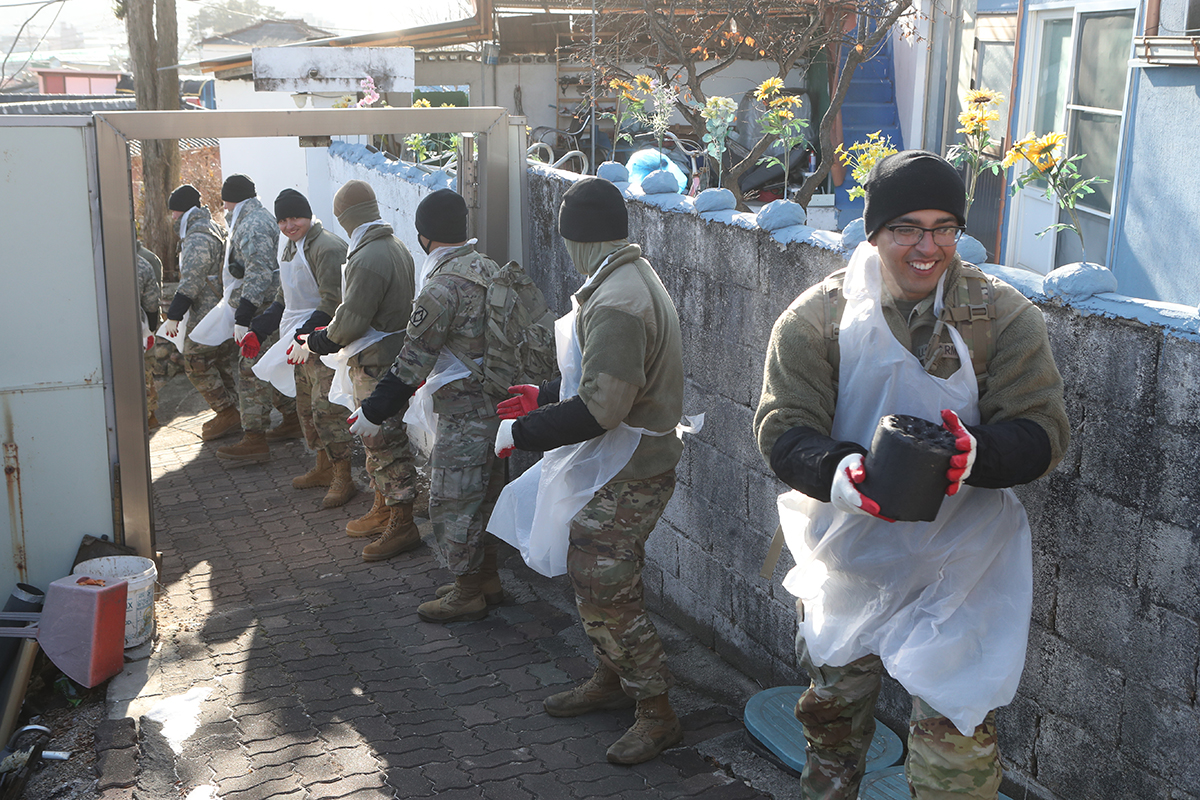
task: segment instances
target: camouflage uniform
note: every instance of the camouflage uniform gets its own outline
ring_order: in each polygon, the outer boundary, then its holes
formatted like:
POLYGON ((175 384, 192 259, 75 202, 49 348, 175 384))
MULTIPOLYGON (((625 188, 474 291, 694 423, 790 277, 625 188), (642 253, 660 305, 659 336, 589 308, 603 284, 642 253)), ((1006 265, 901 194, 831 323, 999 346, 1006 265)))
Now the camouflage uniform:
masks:
POLYGON ((673 683, 659 636, 645 608, 642 572, 645 561, 645 544, 672 495, 677 481, 674 469, 651 478, 608 483, 571 521, 567 565, 583 627, 592 643, 597 659, 620 675, 623 688, 628 695, 639 700, 662 695, 673 683))
MULTIPOLYGON (((310 356, 304 363, 295 365, 296 407, 306 444, 313 451, 324 450, 333 462, 347 460, 351 457, 353 436, 346 423, 347 413, 343 406, 329 401, 328 396, 335 371, 322 363, 319 356, 310 356)), ((316 310, 332 316, 341 302, 341 267, 347 256, 347 243, 323 226, 319 220, 313 219, 302 243, 305 259, 318 285, 320 299, 316 310)), ((286 261, 294 258, 297 244, 289 240, 281 257, 286 261)), ((275 299, 279 302, 285 302, 282 286, 275 299)))
MULTIPOLYGON (((366 469, 371 478, 374 489, 385 497, 388 505, 409 505, 415 502, 417 490, 416 470, 413 460, 413 450, 401 415, 396 415, 384 421, 379 434, 371 437, 363 437, 363 443, 366 453, 366 469)), ((378 380, 387 370, 383 367, 350 365, 349 373, 353 383, 355 402, 359 405, 372 394, 378 380)))
MULTIPOLYGON (((494 539, 485 536, 485 527, 505 480, 504 464, 494 455, 493 445, 500 422, 495 406, 502 397, 490 395, 475 377, 467 376, 439 388, 433 395, 433 411, 438 414, 437 436, 431 459, 429 510, 435 536, 449 570, 457 576, 478 572, 482 565, 485 546, 494 546, 494 539)), ((483 357, 487 319, 485 287, 478 280, 488 280, 500 267, 468 244, 447 254, 434 269, 415 302, 403 346, 390 372, 408 386, 419 386, 430 374, 443 348, 463 357, 474 359, 483 357)))
MULTIPOLYGON (((804 797, 813 800, 856 800, 865 768, 866 756, 876 725, 874 711, 885 669, 880 658, 872 654, 841 667, 815 666, 809 657, 802 634, 796 640, 797 659, 812 681, 798 702, 794 714, 804 727, 807 744, 803 777, 804 797)), ((959 798, 995 800, 1000 787, 1001 773, 994 711, 990 712, 970 736, 964 736, 951 722, 919 698, 913 697, 905 771, 913 798, 924 800, 959 798)), ((803 613, 801 603, 797 603, 798 613, 803 613)))
MULTIPOLYGON (((225 235, 206 208, 196 207, 186 213, 187 226, 181 245, 179 262, 180 278, 176 293, 191 299, 183 358, 184 368, 190 381, 212 409, 218 413, 237 404, 237 386, 234 372, 236 348, 231 339, 217 346, 202 345, 192 340, 189 333, 222 298, 221 273, 224 256, 225 235)), ((175 222, 177 234, 181 220, 175 222)))
MULTIPOLYGON (((229 300, 236 310, 243 298, 250 301, 261 311, 271 302, 279 288, 278 264, 277 259, 279 232, 277 222, 255 196, 244 201, 235 226, 230 232, 230 269, 236 278, 241 271, 242 284, 229 300)), ((242 428, 248 432, 264 432, 269 426, 272 405, 286 416, 295 413, 295 399, 285 396, 271 384, 258 378, 253 372, 253 366, 278 339, 278 333, 261 342, 260 354, 253 359, 240 358, 238 392, 242 428)))
MULTIPOLYGON (((139 253, 136 258, 136 274, 140 307, 145 315, 151 331, 156 327, 160 312, 161 294, 161 277, 156 276, 152 263, 139 253)), ((157 407, 157 389, 155 375, 155 364, 153 347, 144 351, 144 361, 147 402, 147 414, 155 414, 157 407)), ((145 340, 139 337, 144 349, 145 340)))

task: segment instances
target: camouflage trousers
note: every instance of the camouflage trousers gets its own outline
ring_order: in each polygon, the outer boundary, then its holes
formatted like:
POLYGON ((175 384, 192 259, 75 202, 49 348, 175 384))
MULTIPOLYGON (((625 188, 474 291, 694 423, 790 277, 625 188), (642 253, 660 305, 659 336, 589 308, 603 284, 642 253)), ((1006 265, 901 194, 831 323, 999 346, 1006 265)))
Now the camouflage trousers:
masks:
MULTIPOLYGON (((874 712, 885 668, 878 656, 870 655, 841 667, 818 666, 811 663, 803 637, 798 636, 796 648, 800 665, 809 675, 812 683, 796 705, 795 716, 803 725, 807 743, 801 793, 804 800, 856 800, 863 775, 867 752, 876 727, 874 712)), ((913 697, 905 771, 912 797, 918 800, 996 800, 1000 788, 1001 772, 994 711, 976 728, 972 736, 964 736, 955 726, 921 699, 913 697)))
POLYGON ((262 342, 258 355, 252 360, 239 355, 239 372, 238 393, 241 423, 244 431, 260 433, 266 431, 270 426, 270 414, 272 406, 276 408, 285 416, 296 412, 296 401, 280 392, 274 385, 257 377, 253 372, 253 367, 278 340, 278 333, 274 333, 262 342))
POLYGON ((151 348, 144 353, 144 367, 146 394, 147 416, 156 414, 158 395, 158 368, 155 353, 156 347, 151 348))
MULTIPOLYGON (((385 496, 388 505, 411 504, 415 501, 417 492, 416 469, 413 459, 413 450, 400 413, 384 421, 380 434, 362 439, 366 455, 366 470, 371 480, 373 489, 385 496)), ((379 378, 388 368, 351 366, 350 371, 356 404, 360 404, 372 393, 379 378)))
POLYGON ((302 364, 295 365, 296 409, 306 443, 312 451, 324 450, 332 461, 348 460, 351 456, 353 436, 346 421, 349 415, 343 405, 329 401, 328 396, 334 373, 332 369, 324 365, 318 356, 312 355, 302 364))
POLYGON ((673 684, 660 638, 646 611, 642 578, 646 542, 674 492, 676 480, 674 469, 649 479, 613 482, 603 487, 571 521, 567 565, 583 627, 592 643, 596 658, 619 674, 625 693, 638 700, 663 694, 673 684))
POLYGON ((505 481, 505 464, 494 453, 494 442, 500 419, 495 415, 482 419, 477 413, 439 414, 436 439, 430 460, 429 513, 437 543, 449 570, 456 576, 477 572, 482 565, 485 539, 492 538, 484 531, 505 481))
POLYGON ((234 361, 237 357, 237 347, 231 339, 217 346, 200 345, 189 338, 185 340, 184 367, 188 378, 213 411, 219 412, 238 405, 238 395, 234 361))

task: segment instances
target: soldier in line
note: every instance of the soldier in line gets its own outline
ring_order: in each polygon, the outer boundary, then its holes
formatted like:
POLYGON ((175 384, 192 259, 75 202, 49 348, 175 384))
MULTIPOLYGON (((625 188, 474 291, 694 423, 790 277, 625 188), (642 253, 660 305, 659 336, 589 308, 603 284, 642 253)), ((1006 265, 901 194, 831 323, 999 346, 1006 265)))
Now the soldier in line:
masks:
POLYGON ((229 225, 228 255, 227 266, 232 276, 242 282, 231 294, 230 302, 235 308, 232 335, 240 350, 238 391, 243 438, 237 443, 219 448, 216 454, 219 460, 231 467, 264 462, 270 459, 269 441, 295 438, 301 434, 295 400, 282 394, 271 384, 258 378, 252 370, 261 352, 274 343, 274 339, 259 341, 257 336, 248 337, 253 318, 276 294, 279 288, 277 253, 279 230, 273 215, 259 201, 253 181, 243 174, 233 174, 226 179, 221 190, 229 225), (268 430, 272 405, 280 410, 283 419, 278 427, 268 430))
POLYGON ((682 728, 666 694, 673 682, 660 638, 646 611, 641 577, 647 540, 674 491, 682 441, 674 432, 682 417, 683 373, 680 324, 674 303, 638 245, 629 242, 627 209, 621 191, 604 179, 586 177, 566 191, 559 213, 559 232, 576 269, 588 278, 575 297, 579 305, 572 330, 575 356, 570 363, 560 362, 563 378, 541 385, 511 387, 516 397, 501 404, 502 420, 495 445, 498 456, 514 449, 542 452, 603 437, 624 442, 623 425, 642 431, 604 465, 608 480, 570 520, 567 566, 584 630, 591 640, 598 664, 592 677, 580 685, 545 699, 548 714, 563 717, 636 705, 636 723, 606 751, 609 762, 634 765, 651 759, 682 739, 682 728))
MULTIPOLYGON (((328 326, 296 337, 312 354, 333 356, 335 363, 334 389, 341 385, 343 377, 353 384, 353 395, 338 398, 351 411, 370 395, 380 377, 388 370, 402 346, 414 299, 414 262, 406 247, 394 235, 391 226, 382 221, 373 189, 361 180, 350 180, 335 193, 333 210, 341 226, 350 236, 348 258, 344 267, 342 298, 328 326)), ((367 468, 375 492, 374 503, 366 515, 347 524, 347 534, 355 538, 379 535, 361 551, 364 561, 384 560, 417 547, 421 540, 412 514, 418 486, 412 448, 401 419, 387 419, 376 433, 363 436, 367 468)))
POLYGON ((221 278, 225 233, 202 204, 199 191, 189 183, 174 189, 167 203, 181 241, 179 262, 180 282, 166 314, 166 320, 159 334, 176 342, 183 356, 184 369, 189 380, 216 414, 202 425, 201 438, 205 440, 220 439, 241 427, 234 364, 236 347, 231 338, 214 346, 196 342, 191 335, 196 326, 221 302, 221 278), (187 322, 181 334, 180 327, 186 316, 187 322))
POLYGON ((487 285, 499 267, 467 241, 467 206, 461 195, 443 188, 422 199, 414 217, 419 242, 427 255, 418 294, 402 348, 394 363, 351 418, 352 430, 366 436, 380 431, 380 425, 402 412, 415 392, 431 393, 433 411, 437 414, 436 433, 430 461, 430 517, 438 545, 455 580, 453 585, 439 589, 438 596, 419 606, 418 613, 423 620, 443 623, 484 618, 490 605, 502 602, 503 594, 497 569, 497 540, 484 530, 505 479, 503 462, 495 457, 492 446, 500 421, 494 406, 506 395, 505 387, 489 390, 460 359, 483 359, 485 347, 487 285))
POLYGON ((297 413, 307 446, 317 454, 314 467, 291 482, 295 489, 329 487, 321 505, 325 508, 341 507, 358 493, 351 475, 352 434, 345 426, 346 409, 328 399, 334 371, 305 349, 293 337, 298 333, 307 334, 329 322, 341 299, 341 268, 346 259, 347 243, 314 219, 310 204, 303 194, 291 188, 283 190, 275 200, 274 209, 279 230, 288 241, 280 258, 280 289, 273 304, 252 320, 248 337, 264 342, 279 330, 279 341, 255 366, 256 374, 296 398, 297 413))
POLYGON ((159 262, 159 271, 156 276, 153 264, 139 252, 144 249, 139 240, 136 258, 136 278, 140 307, 144 315, 142 326, 144 349, 144 367, 147 401, 147 429, 152 430, 160 426, 156 417, 158 391, 154 367, 153 351, 155 339, 153 332, 157 326, 160 313, 161 293, 161 262, 159 262))

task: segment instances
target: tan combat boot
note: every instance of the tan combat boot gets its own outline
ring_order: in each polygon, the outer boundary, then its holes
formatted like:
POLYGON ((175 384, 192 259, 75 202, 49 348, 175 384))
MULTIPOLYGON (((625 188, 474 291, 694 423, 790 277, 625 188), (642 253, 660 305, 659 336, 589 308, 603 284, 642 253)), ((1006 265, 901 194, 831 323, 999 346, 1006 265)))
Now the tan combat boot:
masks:
POLYGON ((424 621, 438 623, 484 619, 488 613, 488 606, 483 593, 479 572, 457 577, 450 591, 444 595, 422 604, 418 608, 418 616, 424 621))
POLYGON ((293 411, 284 415, 279 425, 266 431, 266 439, 269 441, 280 441, 301 438, 303 433, 297 413, 294 409, 293 411))
POLYGON ((386 528, 380 537, 363 548, 362 555, 363 561, 378 561, 390 558, 418 547, 421 543, 420 535, 412 516, 412 504, 390 505, 390 517, 386 528))
POLYGON ((607 760, 612 763, 629 765, 642 763, 656 757, 664 750, 682 741, 683 735, 681 725, 668 700, 667 692, 657 696, 637 701, 634 725, 606 751, 607 760))
POLYGON ((595 711, 624 709, 634 706, 636 701, 624 692, 618 674, 601 662, 588 680, 566 691, 557 693, 546 698, 543 703, 545 709, 548 714, 555 717, 572 717, 595 711))
POLYGON ((351 475, 351 463, 349 459, 332 462, 332 477, 329 489, 322 501, 322 507, 327 509, 343 506, 357 494, 358 490, 351 475))
POLYGON ((222 447, 217 450, 216 455, 219 460, 229 466, 240 466, 265 462, 270 459, 269 445, 263 432, 248 431, 243 434, 243 438, 236 444, 222 447))
POLYGON ((294 489, 304 489, 330 486, 332 478, 332 468, 330 460, 325 450, 317 450, 315 465, 303 475, 293 478, 292 483, 294 489))
POLYGON ((156 413, 152 411, 149 413, 147 421, 147 430, 152 431, 160 427, 160 422, 157 420, 156 413))
POLYGON ((208 441, 218 439, 235 432, 241 425, 239 409, 235 406, 230 406, 216 413, 214 417, 203 423, 201 431, 201 440, 208 441))
MULTIPOLYGON (((489 545, 485 545, 482 565, 479 571, 481 589, 485 600, 489 606, 500 605, 504 600, 504 593, 498 573, 497 556, 497 549, 494 542, 489 545)), ((439 587, 434 594, 438 598, 446 597, 454 588, 455 584, 446 584, 439 587)))
POLYGON ((387 527, 391 513, 384 497, 380 492, 376 491, 372 507, 365 515, 348 523, 345 529, 349 537, 356 538, 370 536, 383 533, 387 527))

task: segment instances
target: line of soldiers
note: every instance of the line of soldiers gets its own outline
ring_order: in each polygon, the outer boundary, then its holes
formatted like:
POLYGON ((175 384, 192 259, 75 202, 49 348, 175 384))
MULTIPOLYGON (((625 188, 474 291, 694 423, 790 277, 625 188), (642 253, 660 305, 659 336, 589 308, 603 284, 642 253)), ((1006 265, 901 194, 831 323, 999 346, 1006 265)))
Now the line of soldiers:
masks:
POLYGON ((345 526, 350 538, 374 538, 361 550, 364 561, 386 560, 422 544, 413 516, 417 471, 406 409, 429 408, 429 515, 439 552, 455 579, 417 608, 421 620, 438 623, 482 619, 504 596, 497 568, 497 539, 487 533, 489 518, 506 482, 503 458, 515 449, 547 451, 600 439, 622 427, 655 432, 635 439, 571 520, 567 570, 599 665, 582 685, 546 698, 546 712, 559 717, 637 705, 635 724, 607 751, 610 762, 631 764, 646 761, 682 739, 682 728, 666 697, 672 681, 660 640, 646 612, 641 581, 646 541, 672 494, 682 445, 674 432, 682 412, 682 340, 674 304, 637 245, 629 243, 625 199, 612 184, 595 178, 582 181, 565 196, 559 221, 568 251, 587 282, 579 294, 570 380, 497 390, 474 376, 464 361, 482 362, 487 344, 487 287, 501 267, 474 248, 464 199, 450 189, 433 192, 416 208, 415 227, 426 258, 420 267, 384 220, 370 184, 352 179, 335 193, 333 211, 349 242, 321 226, 302 193, 285 189, 275 200, 273 218, 255 195, 254 183, 246 175, 231 175, 222 187, 229 233, 211 218, 194 186, 179 186, 168 199, 181 241, 180 284, 158 333, 181 349, 188 377, 215 413, 200 430, 205 441, 243 430, 242 440, 216 450, 221 463, 234 467, 269 461, 269 442, 301 433, 317 457, 312 469, 292 481, 295 488, 328 487, 323 506, 341 507, 358 491, 349 473, 352 435, 362 439, 375 502, 366 514, 345 526), (284 415, 278 428, 267 430, 272 405, 284 415), (280 232, 289 242, 276 257, 280 232))

